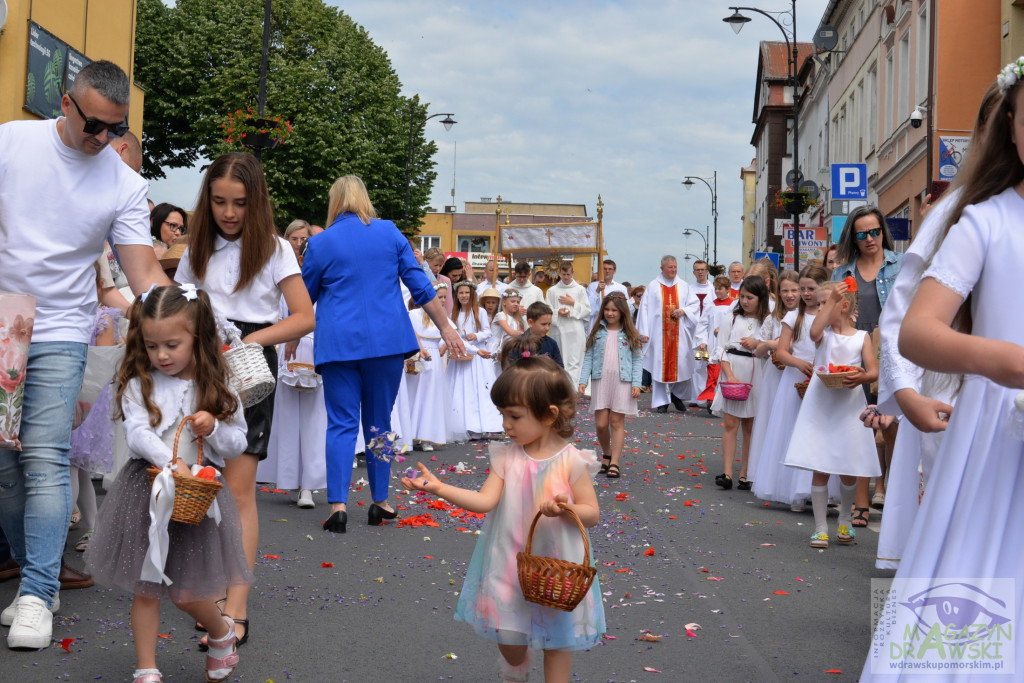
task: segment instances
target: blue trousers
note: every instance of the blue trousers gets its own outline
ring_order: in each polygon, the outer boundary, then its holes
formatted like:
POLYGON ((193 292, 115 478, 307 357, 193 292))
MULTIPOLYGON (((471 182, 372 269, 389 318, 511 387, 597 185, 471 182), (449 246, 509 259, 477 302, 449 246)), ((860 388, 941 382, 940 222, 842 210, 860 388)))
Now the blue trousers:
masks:
MULTIPOLYGON (((391 355, 361 360, 323 363, 318 366, 323 382, 328 421, 326 440, 327 478, 327 493, 329 503, 347 503, 361 412, 364 437, 368 440, 372 438, 374 429, 380 434, 391 430, 390 419, 400 384, 404 361, 404 355, 391 355)), ((391 463, 380 461, 368 452, 366 460, 372 499, 376 502, 385 501, 388 497, 391 463)))
POLYGON ((0 523, 10 544, 12 555, 21 567, 21 594, 38 597, 49 605, 59 588, 58 576, 72 508, 68 455, 74 409, 82 383, 87 353, 87 345, 73 342, 37 342, 30 345, 24 392, 20 436, 22 451, 0 450, 0 523))

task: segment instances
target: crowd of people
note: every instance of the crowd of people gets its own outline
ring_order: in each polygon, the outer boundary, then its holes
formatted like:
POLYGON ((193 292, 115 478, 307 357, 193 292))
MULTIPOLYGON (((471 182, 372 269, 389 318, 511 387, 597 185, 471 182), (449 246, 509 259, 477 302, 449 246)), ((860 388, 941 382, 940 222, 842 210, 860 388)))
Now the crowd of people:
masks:
POLYGON ((972 153, 952 192, 933 207, 905 258, 896 251, 883 214, 873 205, 855 209, 824 262, 780 272, 768 258, 712 278, 709 263, 693 263, 694 284, 680 279, 676 257, 662 256, 659 275, 643 287, 615 281, 616 263, 608 258, 587 287, 576 281, 572 262, 561 262, 555 279, 519 261, 504 282, 494 260, 478 279, 470 263, 432 248, 422 253, 388 221, 379 219, 360 178, 343 175, 329 189, 326 229, 297 219, 279 236, 262 168, 251 154, 225 153, 207 168, 194 209, 147 203, 139 142, 127 129, 128 77, 111 62, 95 61, 81 70, 56 120, 0 125, 0 255, 22 266, 0 271, 0 288, 36 297, 34 326, 9 336, 29 339, 19 450, 0 450, 0 553, 10 547, 0 578, 21 576, 17 595, 1 616, 10 649, 49 647, 60 590, 101 583, 133 593, 134 683, 158 683, 157 632, 162 597, 191 616, 202 631, 207 681, 231 677, 250 628, 247 607, 258 543, 257 481, 296 491, 299 507, 314 508, 313 491, 325 489, 330 510, 324 532, 347 533, 352 471, 362 452, 369 479, 368 525, 377 526, 399 514, 388 501, 394 455, 407 447, 429 451, 460 440, 491 440, 489 476, 478 492, 443 484, 426 466, 400 480, 405 489, 431 492, 473 512, 490 512, 469 567, 455 616, 498 645, 503 679, 527 680, 530 648, 543 650, 545 680, 568 681, 572 652, 598 644, 606 624, 597 580, 574 610, 560 611, 525 600, 510 569, 536 515, 544 516, 534 551, 558 557, 583 551, 575 520, 590 528, 600 519, 593 478, 619 479, 627 416, 636 416, 642 391, 656 412, 700 410, 723 416, 721 490, 751 490, 756 497, 813 512, 812 548, 830 547, 827 507, 838 502, 837 544, 850 544, 874 508, 885 510, 877 564, 907 576, 1021 577, 1020 547, 1008 536, 1017 510, 1024 401, 1019 326, 1004 310, 1003 284, 1011 279, 1024 191, 1024 125, 1014 116, 1024 99, 1024 59, 1007 67, 981 104, 972 153), (238 392, 225 349, 253 345, 277 384, 255 400, 238 392), (176 488, 200 478, 220 483, 205 516, 192 525, 171 520, 176 488), (571 444, 578 404, 594 415, 599 455, 571 444), (70 528, 78 525, 88 575, 64 567, 61 558, 70 528), (956 507, 985 499, 975 518, 998 538, 966 532, 956 507), (107 495, 98 511, 92 475, 104 473, 107 495))

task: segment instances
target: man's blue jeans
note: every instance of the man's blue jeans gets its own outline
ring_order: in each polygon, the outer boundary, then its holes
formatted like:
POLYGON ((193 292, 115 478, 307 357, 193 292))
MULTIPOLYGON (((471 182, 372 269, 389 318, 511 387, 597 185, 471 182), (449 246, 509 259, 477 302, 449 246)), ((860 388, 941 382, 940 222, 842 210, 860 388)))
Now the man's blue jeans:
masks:
POLYGON ((23 451, 0 450, 0 522, 11 546, 12 554, 21 568, 21 594, 38 597, 50 605, 59 588, 59 571, 72 508, 68 455, 74 410, 82 383, 87 354, 87 344, 72 342, 38 342, 31 344, 25 383, 20 437, 23 451))

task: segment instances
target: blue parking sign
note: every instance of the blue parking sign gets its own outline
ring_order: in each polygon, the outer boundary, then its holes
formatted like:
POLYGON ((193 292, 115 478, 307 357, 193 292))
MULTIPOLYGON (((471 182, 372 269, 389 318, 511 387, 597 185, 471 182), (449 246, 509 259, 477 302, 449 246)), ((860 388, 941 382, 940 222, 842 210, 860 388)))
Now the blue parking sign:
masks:
POLYGON ((832 199, 867 199, 867 177, 866 164, 837 164, 831 164, 832 194, 832 199))

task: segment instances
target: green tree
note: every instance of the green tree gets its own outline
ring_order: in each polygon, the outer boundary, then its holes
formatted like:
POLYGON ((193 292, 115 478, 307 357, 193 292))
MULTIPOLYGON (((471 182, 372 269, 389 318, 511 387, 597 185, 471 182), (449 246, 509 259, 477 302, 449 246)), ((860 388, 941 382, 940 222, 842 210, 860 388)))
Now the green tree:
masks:
MULTIPOLYGON (((424 140, 422 120, 427 116, 426 105, 400 94, 401 84, 384 50, 375 44, 367 32, 344 13, 317 0, 273 0, 265 113, 289 120, 295 129, 284 145, 263 154, 263 163, 280 225, 298 217, 319 223, 326 218, 328 188, 339 175, 352 174, 362 177, 380 216, 394 220, 405 233, 420 223, 434 178, 436 144, 424 140), (413 164, 409 225, 403 225, 410 117, 414 117, 413 164)), ((139 0, 136 42, 136 78, 147 91, 144 116, 145 177, 162 178, 164 168, 188 167, 240 147, 226 143, 221 125, 229 112, 250 107, 256 111, 262 35, 263 3, 258 0, 181 0, 171 9, 158 0, 139 0)))

